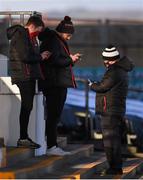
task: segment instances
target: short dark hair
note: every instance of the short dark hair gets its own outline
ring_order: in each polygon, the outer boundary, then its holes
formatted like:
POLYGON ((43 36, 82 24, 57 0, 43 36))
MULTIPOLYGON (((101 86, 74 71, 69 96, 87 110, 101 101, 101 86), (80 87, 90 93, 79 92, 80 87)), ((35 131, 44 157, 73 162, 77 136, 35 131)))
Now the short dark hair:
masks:
POLYGON ((44 27, 44 23, 41 18, 42 17, 36 16, 31 16, 28 20, 26 24, 28 26, 32 24, 36 27, 37 27, 41 26, 44 27))

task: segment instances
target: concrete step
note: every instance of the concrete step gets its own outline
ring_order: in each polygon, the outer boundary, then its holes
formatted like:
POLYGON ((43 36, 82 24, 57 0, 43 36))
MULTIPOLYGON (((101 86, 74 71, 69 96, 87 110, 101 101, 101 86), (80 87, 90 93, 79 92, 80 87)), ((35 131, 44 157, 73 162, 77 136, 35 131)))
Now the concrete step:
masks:
POLYGON ((95 152, 94 154, 89 157, 86 157, 78 159, 73 162, 69 162, 62 166, 62 169, 60 168, 55 169, 54 171, 50 173, 44 174, 43 175, 38 177, 40 179, 88 179, 96 172, 94 171, 98 171, 106 167, 107 166, 106 157, 105 159, 105 154, 100 152, 95 152))
MULTIPOLYGON (((34 149, 24 148, 10 147, 6 147, 6 153, 2 153, 4 154, 4 159, 3 163, 4 161, 6 162, 6 166, 7 166, 13 165, 21 161, 28 159, 32 157, 34 157, 35 153, 35 150, 34 149)), ((57 142, 58 140, 59 147, 62 147, 63 148, 67 146, 67 138, 65 137, 58 137, 57 142)), ((1 166, 1 167, 5 167, 5 166, 1 166)))
POLYGON ((34 149, 24 148, 11 147, 7 147, 6 150, 6 165, 9 166, 16 164, 24 160, 28 159, 32 157, 34 157, 35 151, 34 149))
POLYGON ((139 158, 131 158, 127 159, 125 162, 124 160, 123 167, 123 175, 108 175, 104 176, 106 175, 103 176, 101 171, 95 174, 92 178, 97 179, 132 179, 136 178, 138 173, 141 172, 142 172, 143 168, 143 159, 139 158))
POLYGON ((62 167, 62 169, 60 168, 55 170, 55 171, 48 174, 44 174, 40 177, 38 177, 42 179, 42 178, 59 179, 88 179, 93 176, 93 174, 97 171, 99 171, 107 166, 106 161, 106 159, 104 153, 97 153, 97 152, 95 153, 89 157, 86 157, 78 159, 72 163, 71 162, 62 167))
MULTIPOLYGON (((71 163, 80 158, 83 158, 88 157, 93 154, 93 145, 69 145, 64 149, 71 152, 72 153, 71 155, 63 156, 45 156, 47 155, 32 158, 22 161, 22 162, 15 165, 10 166, 6 168, 1 169, 0 174, 0 178, 6 177, 6 176, 14 178, 35 178, 45 173, 50 173, 56 169, 60 167, 63 167, 66 163, 71 162, 71 163)), ((64 168, 60 169, 63 170, 63 169, 64 168)))
POLYGON ((131 159, 128 159, 124 164, 123 172, 125 173, 120 177, 123 179, 131 179, 135 177, 139 172, 142 172, 143 168, 143 158, 135 158, 131 159))

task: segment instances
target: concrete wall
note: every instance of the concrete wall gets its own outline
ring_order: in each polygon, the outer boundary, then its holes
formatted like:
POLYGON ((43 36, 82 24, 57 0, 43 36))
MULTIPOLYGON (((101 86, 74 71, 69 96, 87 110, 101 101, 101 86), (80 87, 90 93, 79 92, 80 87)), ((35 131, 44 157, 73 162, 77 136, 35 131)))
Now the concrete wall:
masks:
POLYGON ((0 76, 5 76, 5 78, 8 74, 8 57, 2 54, 0 54, 0 76))
MULTIPOLYGON (((0 123, 0 137, 4 137, 5 143, 7 145, 11 146, 15 146, 18 138, 19 138, 19 121, 20 103, 20 98, 19 91, 15 85, 15 92, 13 93, 1 79, 0 84, 0 123)), ((30 132, 29 132, 33 139, 34 138, 35 140, 35 120, 34 122, 35 116, 35 101, 33 111, 31 115, 30 122, 29 126, 30 132)))
MULTIPOLYGON (((18 138, 19 138, 19 122, 20 104, 21 100, 19 92, 19 90, 16 85, 11 85, 11 81, 10 77, 0 77, 0 137, 4 137, 5 145, 10 146, 16 146, 18 138)), ((41 154, 45 153, 45 126, 44 114, 43 99, 43 94, 39 93, 35 95, 32 113, 31 114, 28 128, 29 136, 38 143, 42 145, 42 148, 38 149, 37 154, 41 154)))

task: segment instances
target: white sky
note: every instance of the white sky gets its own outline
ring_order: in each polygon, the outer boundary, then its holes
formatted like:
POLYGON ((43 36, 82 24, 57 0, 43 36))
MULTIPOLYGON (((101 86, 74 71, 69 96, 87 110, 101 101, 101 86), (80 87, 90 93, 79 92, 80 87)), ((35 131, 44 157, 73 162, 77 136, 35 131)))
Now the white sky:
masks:
MULTIPOLYGON (((99 12, 100 11, 104 12, 113 11, 117 11, 117 13, 124 11, 129 12, 127 11, 137 12, 138 16, 141 16, 143 19, 143 0, 0 0, 0 11, 7 11, 11 10, 16 11, 25 11, 23 10, 32 11, 51 12, 55 12, 57 11, 62 13, 69 11, 74 15, 74 11, 78 11, 78 9, 82 11, 82 9, 85 11, 99 12)), ((121 15, 123 14, 121 13, 120 13, 121 15)))
POLYGON ((6 10, 60 10, 62 7, 63 11, 64 9, 73 8, 79 8, 96 9, 114 9, 112 8, 119 9, 138 9, 143 10, 143 0, 0 0, 0 9, 1 11, 6 10))

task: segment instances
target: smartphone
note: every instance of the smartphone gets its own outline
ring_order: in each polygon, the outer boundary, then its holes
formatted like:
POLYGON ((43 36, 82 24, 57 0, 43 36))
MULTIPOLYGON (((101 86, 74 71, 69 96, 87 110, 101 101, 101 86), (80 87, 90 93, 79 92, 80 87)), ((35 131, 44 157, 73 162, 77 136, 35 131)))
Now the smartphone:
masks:
POLYGON ((83 54, 79 54, 78 57, 79 57, 79 61, 83 60, 82 59, 83 54))
POLYGON ((82 57, 83 55, 84 54, 79 54, 79 57, 82 57))

